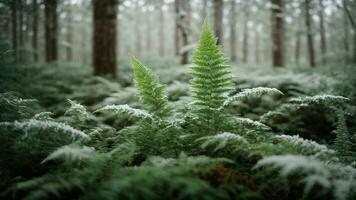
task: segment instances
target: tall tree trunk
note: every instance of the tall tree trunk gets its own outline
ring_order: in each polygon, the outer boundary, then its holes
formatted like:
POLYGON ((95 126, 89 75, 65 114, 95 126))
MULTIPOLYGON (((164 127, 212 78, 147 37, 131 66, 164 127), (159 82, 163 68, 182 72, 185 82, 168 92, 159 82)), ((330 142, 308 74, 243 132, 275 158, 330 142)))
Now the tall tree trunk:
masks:
POLYGON ((326 59, 327 47, 325 33, 324 13, 324 6, 322 0, 319 0, 319 8, 318 13, 320 21, 319 22, 320 39, 320 45, 322 57, 322 64, 325 65, 326 63, 326 59))
POLYGON ((32 36, 32 40, 33 58, 34 62, 38 62, 39 58, 38 53, 38 4, 37 0, 33 0, 32 4, 33 8, 32 12, 33 16, 32 25, 32 32, 33 32, 32 36))
POLYGON ((23 0, 19 0, 18 6, 19 8, 19 58, 20 62, 24 62, 24 6, 24 2, 23 0))
POLYGON ((190 4, 189 0, 183 0, 183 4, 181 4, 183 10, 180 16, 180 19, 178 23, 179 30, 181 34, 182 44, 183 49, 181 51, 183 52, 180 52, 181 56, 180 62, 182 65, 187 64, 188 64, 189 49, 187 47, 189 43, 189 36, 190 16, 191 12, 190 8, 190 4))
POLYGON ((315 67, 315 57, 314 42, 313 38, 312 25, 310 13, 310 0, 305 0, 305 14, 306 12, 305 20, 307 31, 307 42, 308 46, 309 62, 310 66, 315 67))
POLYGON ((217 38, 217 43, 218 45, 222 45, 223 39, 223 0, 214 0, 214 31, 215 35, 217 38))
POLYGON ((46 50, 46 62, 49 63, 54 62, 58 60, 58 28, 57 7, 57 0, 46 0, 45 2, 44 0, 45 8, 45 40, 46 46, 45 44, 46 50))
POLYGON ((260 63, 260 43, 259 34, 257 30, 255 30, 255 40, 254 38, 255 42, 255 63, 258 64, 260 63))
POLYGON ((68 62, 72 62, 73 60, 73 41, 72 22, 72 13, 71 8, 72 10, 70 3, 68 6, 67 19, 66 36, 67 45, 66 48, 66 58, 68 62))
POLYGON ((164 13, 163 9, 164 1, 160 1, 161 5, 159 5, 159 34, 158 32, 159 38, 159 54, 162 58, 164 56, 165 52, 165 44, 164 23, 165 25, 164 17, 164 13))
POLYGON ((93 0, 94 15, 93 16, 94 29, 93 36, 93 59, 94 75, 111 75, 114 79, 116 76, 116 66, 117 62, 116 58, 117 46, 117 20, 118 4, 117 0, 93 0))
POLYGON ((296 65, 299 65, 300 63, 300 56, 301 40, 301 32, 298 30, 296 34, 295 45, 295 61, 296 65))
POLYGON ((248 61, 248 43, 249 37, 248 22, 247 24, 249 17, 249 10, 248 12, 247 7, 245 4, 245 9, 244 13, 245 17, 244 16, 243 33, 243 50, 242 54, 243 54, 242 58, 242 62, 245 63, 249 62, 248 61))
POLYGON ((283 17, 284 11, 284 0, 271 0, 272 4, 272 63, 274 67, 283 67, 285 63, 284 62, 284 15, 283 17))
POLYGON ((180 52, 180 42, 179 25, 181 17, 180 18, 181 12, 181 1, 183 0, 175 0, 174 9, 175 7, 175 26, 174 37, 175 55, 178 56, 179 56, 180 52))
POLYGON ((11 2, 11 17, 12 35, 12 49, 13 47, 15 61, 19 60, 18 59, 18 51, 17 53, 18 47, 18 23, 17 18, 18 12, 17 14, 18 6, 18 2, 15 0, 11 2))
MULTIPOLYGON (((137 14, 135 17, 135 35, 136 33, 135 38, 136 36, 135 45, 135 51, 137 55, 135 56, 140 57, 142 57, 142 37, 140 27, 140 18, 141 18, 140 14, 137 14)), ((136 9, 139 9, 139 6, 137 1, 136 4, 136 9)))
POLYGON ((230 19, 230 52, 231 60, 232 62, 236 62, 237 59, 236 54, 236 42, 237 44, 236 35, 236 4, 235 0, 232 0, 231 2, 230 19))
POLYGON ((347 15, 345 10, 344 12, 344 44, 345 50, 347 54, 347 60, 349 60, 349 53, 350 49, 349 44, 349 25, 347 15))
POLYGON ((146 54, 149 54, 152 50, 151 41, 152 43, 152 35, 151 31, 152 33, 151 20, 150 15, 151 15, 150 11, 147 11, 147 13, 145 17, 146 23, 145 21, 146 25, 146 32, 145 30, 146 34, 146 54))

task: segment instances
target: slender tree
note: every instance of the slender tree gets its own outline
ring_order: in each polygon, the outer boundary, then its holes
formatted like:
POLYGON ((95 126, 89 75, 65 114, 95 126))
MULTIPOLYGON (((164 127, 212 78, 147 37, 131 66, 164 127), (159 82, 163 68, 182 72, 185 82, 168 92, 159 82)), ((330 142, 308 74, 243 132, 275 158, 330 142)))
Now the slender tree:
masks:
POLYGON ((117 22, 118 4, 117 0, 93 0, 93 7, 94 11, 93 18, 94 27, 93 36, 93 59, 94 75, 109 75, 112 77, 116 77, 116 66, 117 62, 116 58, 117 46, 117 22))
POLYGON ((284 58, 284 15, 283 17, 284 11, 284 0, 271 0, 272 6, 272 29, 271 27, 272 33, 272 63, 274 67, 283 67, 285 63, 284 58))
POLYGON ((300 57, 301 41, 301 31, 298 30, 295 35, 295 61, 296 65, 299 65, 300 63, 300 57))
POLYGON ((66 25, 67 23, 66 30, 66 40, 67 44, 66 49, 66 58, 68 62, 72 62, 73 60, 73 46, 72 48, 73 42, 73 35, 72 28, 73 30, 72 23, 73 25, 72 18, 72 9, 70 4, 68 4, 67 16, 65 17, 67 18, 66 25))
POLYGON ((180 52, 180 41, 179 24, 181 19, 180 14, 181 16, 181 4, 182 0, 175 0, 174 4, 175 16, 175 23, 174 40, 174 45, 175 55, 178 56, 179 56, 180 52))
POLYGON ((46 62, 49 63, 54 62, 58 60, 58 28, 57 7, 57 0, 46 0, 44 1, 45 9, 45 40, 46 58, 46 62))
POLYGON ((18 1, 14 0, 11 3, 11 17, 12 35, 12 47, 14 51, 14 57, 16 62, 17 60, 17 59, 18 51, 17 53, 18 47, 18 23, 17 19, 18 13, 17 14, 18 8, 18 1))
POLYGON ((163 8, 164 4, 164 0, 162 0, 160 1, 159 10, 159 30, 158 28, 159 34, 158 32, 159 38, 159 54, 161 57, 164 56, 165 52, 165 31, 164 33, 165 27, 164 12, 163 8))
POLYGON ((215 35, 217 38, 217 43, 218 45, 222 45, 223 37, 223 0, 214 0, 214 31, 215 35))
POLYGON ((309 62, 310 66, 315 67, 315 55, 314 44, 312 28, 312 24, 310 12, 311 11, 310 6, 311 1, 309 0, 305 0, 305 21, 307 33, 307 40, 308 48, 309 62))
POLYGON ((248 56, 249 48, 248 50, 249 34, 249 29, 248 25, 249 15, 248 5, 247 2, 245 2, 244 7, 244 14, 243 31, 243 40, 242 57, 242 61, 243 63, 247 63, 248 61, 248 56))
POLYGON ((230 18, 230 54, 231 60, 232 62, 236 62, 237 58, 236 43, 237 43, 236 34, 236 1, 234 0, 231 1, 230 18))
POLYGON ((19 51, 18 49, 19 56, 19 60, 20 62, 24 62, 24 2, 23 0, 19 0, 18 6, 19 14, 19 30, 18 28, 19 34, 19 51))
POLYGON ((37 0, 33 0, 32 3, 32 34, 32 40, 33 58, 34 62, 38 62, 39 58, 38 53, 38 2, 37 0))
POLYGON ((318 8, 319 24, 320 40, 320 44, 322 64, 326 65, 326 60, 327 46, 325 32, 324 12, 324 7, 323 2, 322 0, 319 0, 319 10, 318 8))
POLYGON ((255 50, 255 63, 258 64, 260 63, 260 38, 259 33, 257 29, 256 28, 254 34, 255 50))

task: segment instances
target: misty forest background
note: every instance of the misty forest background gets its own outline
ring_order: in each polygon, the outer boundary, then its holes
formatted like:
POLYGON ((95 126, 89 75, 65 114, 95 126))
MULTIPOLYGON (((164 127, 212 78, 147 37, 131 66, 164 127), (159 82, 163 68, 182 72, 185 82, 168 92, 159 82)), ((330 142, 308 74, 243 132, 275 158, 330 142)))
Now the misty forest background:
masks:
POLYGON ((0 0, 0 199, 108 199, 327 199, 348 200, 356 198, 356 0, 61 0, 0 0))

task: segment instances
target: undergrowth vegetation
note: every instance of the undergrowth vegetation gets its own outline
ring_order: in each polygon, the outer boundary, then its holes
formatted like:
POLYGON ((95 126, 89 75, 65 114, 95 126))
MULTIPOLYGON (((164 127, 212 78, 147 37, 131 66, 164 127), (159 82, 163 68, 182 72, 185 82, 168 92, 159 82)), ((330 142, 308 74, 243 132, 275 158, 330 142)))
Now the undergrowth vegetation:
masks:
POLYGON ((3 71, 0 75, 0 142, 0 199, 9 199, 156 199, 330 199, 347 200, 356 198, 356 177, 355 90, 355 79, 350 74, 355 68, 347 67, 331 74, 325 69, 280 71, 265 69, 261 71, 231 67, 218 46, 207 22, 203 26, 198 46, 193 55, 191 65, 183 67, 173 63, 163 62, 154 68, 150 68, 133 56, 131 58, 132 72, 125 63, 119 71, 118 81, 99 77, 91 77, 89 70, 80 66, 13 66, 3 61, 3 71))

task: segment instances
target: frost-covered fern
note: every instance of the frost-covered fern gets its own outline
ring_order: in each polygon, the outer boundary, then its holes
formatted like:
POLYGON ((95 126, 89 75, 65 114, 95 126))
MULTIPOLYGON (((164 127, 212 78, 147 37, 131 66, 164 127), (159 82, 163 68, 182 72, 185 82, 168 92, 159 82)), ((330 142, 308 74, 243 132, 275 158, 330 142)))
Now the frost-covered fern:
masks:
POLYGON ((63 123, 51 121, 44 121, 33 119, 29 119, 31 120, 20 121, 16 121, 12 124, 16 130, 17 129, 24 131, 26 133, 25 137, 28 136, 29 131, 33 129, 42 130, 52 130, 69 134, 73 139, 78 138, 89 139, 89 136, 83 132, 63 123))
POLYGON ((75 162, 80 162, 84 160, 93 159, 96 155, 97 157, 95 150, 92 148, 84 146, 83 147, 75 146, 63 146, 53 152, 45 158, 42 162, 42 164, 51 160, 62 160, 68 162, 74 163, 75 162))
POLYGON ((290 102, 295 103, 297 103, 303 106, 306 106, 310 104, 322 104, 331 105, 344 103, 348 101, 350 99, 341 96, 329 95, 317 95, 315 96, 310 96, 294 98, 290 99, 290 102))
POLYGON ((258 97, 267 94, 278 94, 283 95, 283 93, 277 89, 273 88, 258 87, 256 88, 250 89, 246 89, 241 92, 226 99, 223 103, 221 108, 219 109, 222 109, 227 106, 231 104, 233 102, 238 100, 242 100, 253 97, 258 97))
POLYGON ((226 132, 215 135, 209 136, 205 136, 198 139, 196 140, 200 142, 201 141, 203 142, 201 146, 203 149, 207 148, 211 146, 215 146, 214 151, 217 151, 222 149, 228 146, 229 145, 233 145, 232 148, 235 148, 243 146, 245 147, 248 143, 248 142, 246 139, 239 135, 231 133, 226 132))
POLYGON ((106 105, 108 106, 104 106, 104 107, 97 110, 94 112, 106 112, 123 113, 128 114, 128 115, 142 119, 152 119, 153 117, 151 114, 144 110, 132 108, 130 106, 126 105, 106 105))

